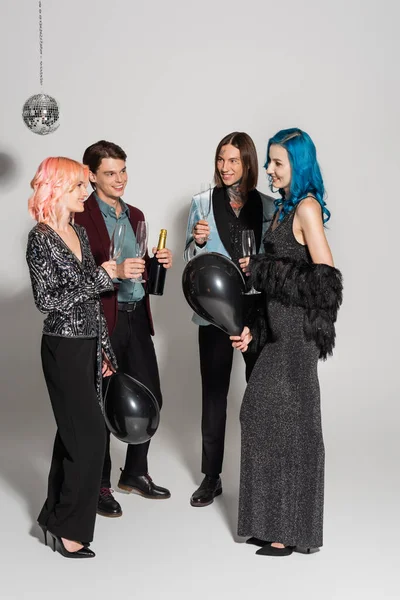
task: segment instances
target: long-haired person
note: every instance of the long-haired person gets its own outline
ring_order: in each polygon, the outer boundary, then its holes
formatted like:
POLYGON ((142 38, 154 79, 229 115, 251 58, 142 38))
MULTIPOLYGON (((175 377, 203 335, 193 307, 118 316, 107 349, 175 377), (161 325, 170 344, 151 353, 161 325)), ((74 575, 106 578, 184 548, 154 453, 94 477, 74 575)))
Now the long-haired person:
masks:
MULTIPOLYGON (((241 410, 242 444, 238 534, 251 537, 247 542, 261 546, 257 555, 287 556, 295 549, 314 549, 323 545, 324 453, 320 408, 320 393, 317 369, 318 359, 325 359, 333 350, 335 337, 334 324, 342 298, 341 274, 334 266, 332 255, 325 236, 324 223, 331 217, 324 200, 324 187, 314 144, 308 134, 298 129, 287 129, 277 133, 268 143, 266 170, 271 180, 271 188, 278 189, 280 194, 274 219, 264 238, 265 254, 250 259, 251 284, 266 294, 266 322, 256 322, 249 328, 257 339, 261 331, 266 331, 266 342, 247 386, 241 410)), ((243 350, 250 337, 243 334, 243 339, 233 344, 243 350)))
MULTIPOLYGON (((218 144, 215 155, 214 175, 215 185, 211 192, 206 191, 193 197, 188 221, 186 241, 185 260, 189 259, 200 252, 208 251, 217 252, 230 258, 238 264, 239 260, 243 256, 242 243, 242 230, 254 230, 257 252, 262 252, 262 238, 270 224, 274 210, 273 199, 261 193, 256 189, 258 178, 258 160, 255 146, 250 136, 242 132, 233 132, 224 137, 218 144), (208 214, 205 220, 202 206, 206 207, 208 214)), ((200 486, 191 497, 191 506, 202 507, 212 504, 214 497, 222 493, 221 473, 223 460, 227 402, 233 356, 233 350, 228 335, 195 314, 192 321, 199 326, 198 336, 202 385, 202 471, 205 476, 200 486)), ((258 356, 257 352, 244 353, 247 381, 258 356)), ((249 302, 255 302, 255 296, 246 296, 249 302)))
POLYGON ((112 281, 116 268, 115 262, 108 261, 97 267, 93 259, 85 230, 73 222, 73 214, 84 211, 84 202, 87 196, 88 167, 64 157, 49 157, 41 163, 31 183, 33 193, 29 201, 29 213, 38 222, 29 234, 26 257, 29 268, 35 304, 40 311, 47 314, 43 327, 41 353, 43 370, 57 426, 48 484, 48 495, 38 519, 47 541, 64 556, 70 558, 88 558, 96 555, 87 547, 93 538, 98 495, 105 449, 105 428, 100 404, 102 376, 110 375, 117 365, 109 340, 99 298, 100 294, 114 289, 112 281))

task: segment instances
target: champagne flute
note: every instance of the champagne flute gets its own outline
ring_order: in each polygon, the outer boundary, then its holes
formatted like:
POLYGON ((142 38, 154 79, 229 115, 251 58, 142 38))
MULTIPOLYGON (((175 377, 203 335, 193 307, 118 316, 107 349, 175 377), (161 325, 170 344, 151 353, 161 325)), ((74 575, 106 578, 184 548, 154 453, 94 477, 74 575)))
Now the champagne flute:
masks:
MULTIPOLYGON (((144 258, 147 251, 148 239, 148 223, 145 221, 138 221, 136 235, 135 254, 135 258, 144 258)), ((130 279, 133 283, 145 283, 145 278, 144 280, 141 273, 138 277, 130 279)))
POLYGON ((126 228, 125 224, 117 222, 110 239, 109 258, 110 261, 116 261, 120 258, 122 254, 126 228))
MULTIPOLYGON (((242 230, 242 248, 244 257, 249 257, 256 253, 256 246, 254 232, 253 230, 242 230)), ((250 287, 252 288, 244 295, 250 295, 259 294, 262 292, 256 291, 254 287, 250 287)))
MULTIPOLYGON (((200 188, 200 192, 199 205, 200 215, 202 220, 207 221, 211 210, 212 196, 212 183, 201 183, 200 188)), ((211 234, 206 239, 211 241, 211 234)))

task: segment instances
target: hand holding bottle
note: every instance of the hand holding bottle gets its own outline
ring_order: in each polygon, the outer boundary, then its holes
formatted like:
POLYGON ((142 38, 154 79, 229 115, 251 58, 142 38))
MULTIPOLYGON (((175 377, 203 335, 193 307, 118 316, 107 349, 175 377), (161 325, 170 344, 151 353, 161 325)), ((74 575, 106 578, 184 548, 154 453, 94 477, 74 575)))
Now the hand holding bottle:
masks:
POLYGON ((156 249, 158 248, 153 246, 152 251, 155 256, 160 264, 163 264, 164 268, 168 269, 172 267, 173 260, 172 257, 172 251, 166 248, 160 250, 156 249))
POLYGON ((167 230, 162 229, 159 237, 158 246, 153 248, 154 255, 151 259, 149 273, 149 293, 155 295, 163 295, 166 275, 166 270, 172 266, 172 252, 164 246, 166 245, 167 230))

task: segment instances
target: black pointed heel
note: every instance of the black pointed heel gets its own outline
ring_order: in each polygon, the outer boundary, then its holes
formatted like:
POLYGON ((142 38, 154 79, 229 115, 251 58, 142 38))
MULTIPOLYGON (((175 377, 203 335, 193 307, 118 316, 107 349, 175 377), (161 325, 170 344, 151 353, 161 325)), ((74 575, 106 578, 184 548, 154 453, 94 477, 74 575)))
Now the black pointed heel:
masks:
POLYGON ((304 554, 313 554, 319 552, 319 548, 318 547, 314 548, 309 548, 297 546, 294 548, 294 552, 304 554))
POLYGON ((277 547, 270 545, 265 545, 255 552, 258 555, 267 556, 282 557, 291 555, 294 549, 294 546, 286 546, 282 548, 277 547))
POLYGON ((253 545, 260 547, 271 544, 273 542, 269 541, 265 541, 260 539, 256 537, 249 537, 245 542, 246 544, 253 545))
POLYGON ((47 526, 40 524, 39 525, 42 530, 44 537, 44 542, 47 547, 47 526))
POLYGON ((51 538, 53 542, 53 551, 56 551, 66 558, 90 558, 95 557, 95 553, 86 546, 84 546, 80 549, 74 552, 69 552, 65 547, 61 538, 52 534, 48 529, 47 531, 51 538))

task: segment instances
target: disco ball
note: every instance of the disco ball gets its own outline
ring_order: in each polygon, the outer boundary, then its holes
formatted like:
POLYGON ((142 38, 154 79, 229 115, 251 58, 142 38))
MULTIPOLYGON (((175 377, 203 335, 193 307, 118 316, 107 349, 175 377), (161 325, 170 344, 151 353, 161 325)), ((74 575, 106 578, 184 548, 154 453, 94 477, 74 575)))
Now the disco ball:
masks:
POLYGON ((30 97, 24 104, 22 114, 24 122, 28 129, 34 133, 41 135, 46 135, 55 131, 59 126, 60 111, 57 101, 52 97, 46 94, 38 94, 30 97))

